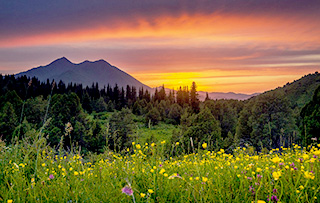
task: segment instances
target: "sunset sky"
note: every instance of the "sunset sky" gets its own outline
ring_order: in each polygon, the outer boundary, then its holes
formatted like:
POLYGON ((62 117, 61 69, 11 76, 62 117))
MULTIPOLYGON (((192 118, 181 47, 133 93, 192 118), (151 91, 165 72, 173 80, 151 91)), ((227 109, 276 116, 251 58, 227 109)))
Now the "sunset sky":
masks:
POLYGON ((320 0, 314 0, 168 0, 56 0, 52 1, 34 0, 9 0, 0 2, 0 74, 13 74, 42 65, 46 65, 58 58, 65 56, 73 63, 79 63, 86 60, 96 60, 103 59, 131 75, 150 87, 164 85, 169 88, 191 85, 192 80, 196 82, 199 90, 211 92, 227 92, 250 93, 261 92, 272 89, 299 78, 306 74, 320 70, 320 0))

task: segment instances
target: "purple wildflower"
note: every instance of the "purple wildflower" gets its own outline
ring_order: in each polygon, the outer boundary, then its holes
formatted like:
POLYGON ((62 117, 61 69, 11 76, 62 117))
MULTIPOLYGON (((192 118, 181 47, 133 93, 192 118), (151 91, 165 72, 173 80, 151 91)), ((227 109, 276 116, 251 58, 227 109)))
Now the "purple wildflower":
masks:
POLYGON ((295 167, 292 169, 297 170, 299 169, 295 167))
POLYGON ((247 177, 248 180, 252 180, 252 177, 247 177))
POLYGON ((254 189, 251 185, 249 188, 249 192, 254 192, 254 189))
POLYGON ((292 167, 296 166, 295 165, 293 161, 290 165, 292 167))
POLYGON ((257 173, 257 178, 260 178, 261 180, 262 176, 263 175, 258 174, 257 173))
POLYGON ((277 193, 277 189, 275 189, 277 188, 273 189, 273 193, 277 194, 275 193, 277 193))
POLYGON ((123 189, 122 187, 122 193, 126 193, 125 194, 130 196, 133 195, 133 191, 131 187, 127 186, 126 185, 123 189))
POLYGON ((279 202, 278 201, 278 200, 277 196, 273 195, 272 194, 271 201, 279 202))
POLYGON ((164 165, 160 164, 159 167, 162 167, 164 165))
POLYGON ((52 174, 50 174, 49 177, 50 179, 54 179, 54 175, 52 174))

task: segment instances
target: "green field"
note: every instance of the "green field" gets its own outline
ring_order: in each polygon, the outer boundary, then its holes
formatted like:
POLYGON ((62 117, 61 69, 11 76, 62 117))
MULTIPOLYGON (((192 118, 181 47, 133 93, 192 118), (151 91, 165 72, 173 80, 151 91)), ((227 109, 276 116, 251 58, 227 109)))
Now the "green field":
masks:
MULTIPOLYGON (((107 150, 100 155, 90 154, 85 157, 75 151, 70 153, 53 149, 46 145, 44 138, 32 142, 25 140, 10 146, 5 146, 4 142, 1 142, 0 163, 0 202, 57 202, 251 202, 255 201, 288 202, 317 202, 320 197, 319 192, 319 165, 320 145, 314 144, 303 150, 298 144, 289 149, 285 148, 271 150, 267 153, 255 153, 252 149, 240 148, 235 149, 232 154, 225 153, 223 149, 215 152, 206 150, 206 144, 202 142, 202 149, 194 149, 195 153, 171 157, 163 151, 168 141, 161 140, 157 143, 136 142, 120 154, 107 150)), ((149 130, 139 129, 138 133, 142 134, 144 139, 148 139, 147 134, 157 136, 162 134, 161 138, 166 138, 167 134, 159 128, 149 130)), ((176 148, 181 147, 179 143, 169 143, 176 148)), ((144 141, 141 137, 140 141, 144 141)))

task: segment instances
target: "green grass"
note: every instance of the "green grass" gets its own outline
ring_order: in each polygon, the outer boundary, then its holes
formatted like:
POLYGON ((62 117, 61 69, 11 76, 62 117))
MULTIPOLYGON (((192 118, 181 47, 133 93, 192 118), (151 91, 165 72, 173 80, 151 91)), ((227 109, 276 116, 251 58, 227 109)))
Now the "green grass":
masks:
MULTIPOLYGON (((68 153, 64 152, 59 153, 46 145, 44 140, 24 140, 11 146, 6 146, 0 141, 0 202, 7 202, 43 202, 153 202, 250 202, 259 200, 267 202, 268 197, 283 202, 317 202, 320 197, 319 192, 319 158, 320 152, 316 145, 305 150, 296 145, 291 149, 276 149, 264 154, 257 154, 249 155, 248 150, 239 148, 231 154, 226 154, 222 149, 218 152, 212 152, 202 148, 196 154, 188 154, 177 157, 168 157, 164 152, 164 143, 154 144, 136 141, 125 154, 117 154, 108 150, 102 154, 83 157, 77 152, 68 153), (133 196, 124 194, 121 190, 127 186, 133 190, 133 196), (38 157, 36 151, 40 152, 38 157)), ((149 130, 141 129, 140 134, 153 132, 161 138, 168 138, 167 134, 161 135, 164 127, 171 127, 165 125, 149 130)), ((179 144, 174 147, 181 147, 179 144)))

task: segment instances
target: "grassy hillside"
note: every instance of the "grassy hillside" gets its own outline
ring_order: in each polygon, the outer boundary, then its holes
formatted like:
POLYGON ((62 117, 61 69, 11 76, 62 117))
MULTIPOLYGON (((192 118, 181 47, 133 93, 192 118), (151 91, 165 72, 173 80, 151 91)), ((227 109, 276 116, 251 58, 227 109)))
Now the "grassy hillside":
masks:
POLYGON ((291 103, 293 107, 297 106, 301 108, 312 99, 313 94, 315 90, 320 84, 320 75, 317 71, 316 73, 306 75, 301 78, 290 83, 288 83, 282 87, 277 88, 277 89, 266 92, 266 93, 275 91, 278 92, 283 92, 284 94, 288 99, 291 103))

